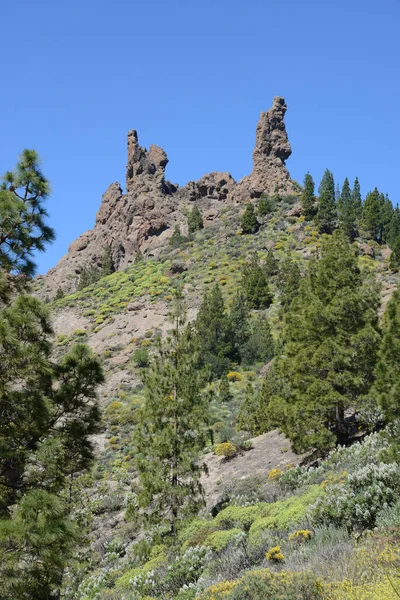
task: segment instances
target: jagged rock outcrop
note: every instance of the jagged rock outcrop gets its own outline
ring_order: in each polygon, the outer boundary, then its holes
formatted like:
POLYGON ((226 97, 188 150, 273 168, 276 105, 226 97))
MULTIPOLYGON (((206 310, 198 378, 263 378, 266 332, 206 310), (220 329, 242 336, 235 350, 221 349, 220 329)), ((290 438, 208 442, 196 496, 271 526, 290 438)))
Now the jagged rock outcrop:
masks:
POLYGON ((163 149, 153 144, 149 150, 139 145, 138 133, 134 129, 128 132, 127 146, 128 156, 126 171, 126 190, 124 194, 119 183, 112 183, 104 194, 97 214, 94 228, 84 233, 70 246, 69 251, 46 276, 41 277, 40 296, 52 298, 59 287, 67 293, 75 290, 83 268, 90 266, 100 267, 105 248, 110 247, 116 269, 123 268, 132 263, 138 251, 154 255, 167 243, 177 224, 183 234, 187 233, 187 212, 196 203, 203 214, 205 227, 218 220, 223 203, 241 203, 259 197, 262 192, 288 194, 297 192, 284 163, 292 153, 284 123, 286 105, 283 98, 276 97, 270 110, 261 114, 256 133, 256 144, 253 154, 254 164, 252 173, 237 183, 229 173, 214 172, 204 175, 199 181, 191 181, 182 188, 166 180, 165 171, 169 159, 163 149))
POLYGON ((234 193, 235 200, 239 202, 249 197, 254 198, 260 197, 263 192, 272 195, 277 192, 281 195, 292 194, 298 191, 291 180, 285 163, 292 153, 285 126, 284 117, 287 110, 287 105, 282 97, 278 96, 274 98, 272 107, 266 112, 262 112, 256 129, 256 143, 253 153, 253 172, 240 181, 234 193))

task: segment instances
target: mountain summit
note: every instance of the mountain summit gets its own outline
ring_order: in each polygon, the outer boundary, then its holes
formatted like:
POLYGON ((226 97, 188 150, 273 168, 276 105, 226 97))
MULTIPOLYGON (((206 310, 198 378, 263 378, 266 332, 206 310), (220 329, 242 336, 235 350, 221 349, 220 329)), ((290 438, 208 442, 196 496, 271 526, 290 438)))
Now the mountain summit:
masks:
POLYGON ((154 256, 172 235, 177 226, 183 234, 187 232, 187 213, 195 204, 202 212, 205 226, 217 221, 223 204, 241 204, 260 197, 262 193, 286 195, 296 192, 296 186, 291 179, 285 163, 292 153, 285 126, 284 119, 287 107, 283 97, 276 96, 271 107, 267 112, 262 112, 256 130, 256 143, 253 153, 253 172, 237 183, 229 173, 212 172, 181 187, 166 180, 165 171, 168 161, 166 152, 154 144, 148 150, 140 145, 136 130, 128 131, 128 156, 125 194, 119 182, 111 184, 103 195, 94 228, 84 233, 70 245, 68 253, 42 279, 43 286, 41 292, 43 296, 52 296, 57 288, 69 293, 76 288, 81 273, 85 266, 101 267, 105 249, 109 250, 116 268, 121 269, 132 263, 138 251, 154 256))

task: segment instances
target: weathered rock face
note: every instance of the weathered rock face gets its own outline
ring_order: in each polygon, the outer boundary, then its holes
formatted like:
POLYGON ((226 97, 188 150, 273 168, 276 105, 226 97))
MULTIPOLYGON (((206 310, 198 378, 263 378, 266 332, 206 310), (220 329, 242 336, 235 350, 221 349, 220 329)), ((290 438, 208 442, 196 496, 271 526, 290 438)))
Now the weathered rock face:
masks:
POLYGON ((287 105, 282 97, 276 96, 273 101, 273 106, 266 112, 262 112, 256 129, 256 143, 253 153, 253 170, 251 174, 243 178, 238 184, 233 196, 237 202, 243 201, 247 198, 257 198, 264 192, 271 195, 277 192, 282 195, 292 194, 297 191, 295 186, 291 180, 290 175, 285 165, 285 161, 290 157, 292 151, 288 138, 284 122, 284 117, 287 110, 287 105))
POLYGON ((282 195, 296 192, 285 165, 291 151, 284 123, 286 105, 283 98, 275 97, 271 110, 262 113, 256 131, 256 144, 253 154, 254 167, 252 173, 237 184, 230 174, 214 172, 205 175, 199 180, 180 188, 165 179, 165 170, 168 160, 165 150, 153 144, 149 150, 140 146, 136 130, 128 132, 128 159, 126 171, 126 194, 118 183, 111 184, 104 194, 97 214, 94 228, 81 235, 70 247, 67 255, 43 277, 40 295, 52 298, 59 287, 65 292, 75 291, 82 268, 89 266, 100 266, 105 248, 111 248, 114 264, 118 270, 132 263, 138 251, 155 255, 171 236, 176 225, 180 227, 182 233, 187 234, 187 212, 196 203, 203 214, 205 227, 218 221, 221 208, 224 203, 242 203, 258 197, 265 191, 271 194, 278 190, 282 195))

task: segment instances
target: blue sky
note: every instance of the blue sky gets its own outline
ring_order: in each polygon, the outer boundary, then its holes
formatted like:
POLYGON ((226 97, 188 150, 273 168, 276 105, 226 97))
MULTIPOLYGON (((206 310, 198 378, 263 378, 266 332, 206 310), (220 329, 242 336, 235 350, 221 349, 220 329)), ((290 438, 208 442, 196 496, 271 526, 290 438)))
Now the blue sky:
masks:
POLYGON ((251 171, 255 129, 261 111, 269 109, 274 95, 284 95, 288 105, 286 123, 293 153, 287 164, 293 178, 301 182, 308 169, 318 182, 327 166, 339 182, 359 176, 363 194, 376 185, 396 203, 400 199, 399 178, 400 146, 400 68, 400 0, 303 1, 299 0, 168 0, 160 1, 114 0, 5 0, 2 5, 0 124, 0 172, 12 168, 21 149, 35 148, 42 157, 44 171, 52 183, 53 193, 48 206, 58 240, 38 259, 40 273, 55 265, 78 235, 93 225, 102 194, 112 181, 124 182, 126 158, 126 132, 137 128, 141 145, 158 144, 165 149, 170 160, 166 177, 181 185, 212 170, 229 171, 237 180, 251 171))

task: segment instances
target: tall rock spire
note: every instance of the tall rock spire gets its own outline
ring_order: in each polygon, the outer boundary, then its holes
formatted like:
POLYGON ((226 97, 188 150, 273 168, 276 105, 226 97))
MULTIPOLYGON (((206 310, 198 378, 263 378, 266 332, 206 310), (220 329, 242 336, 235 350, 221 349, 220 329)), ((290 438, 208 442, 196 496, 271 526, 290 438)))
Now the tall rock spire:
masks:
POLYGON ((272 107, 266 112, 262 112, 256 128, 256 143, 253 153, 253 170, 251 174, 240 181, 235 195, 236 199, 244 199, 249 197, 257 197, 263 192, 272 194, 277 191, 282 194, 289 194, 294 192, 295 188, 284 162, 291 156, 291 148, 288 138, 284 121, 287 105, 282 97, 278 96, 274 98, 272 107))
POLYGON ((137 131, 132 130, 128 132, 127 140, 128 150, 128 161, 126 171, 126 191, 129 193, 135 185, 137 177, 142 175, 147 176, 154 176, 162 182, 165 175, 165 168, 168 163, 168 159, 164 150, 156 145, 152 145, 149 151, 139 145, 137 131))

